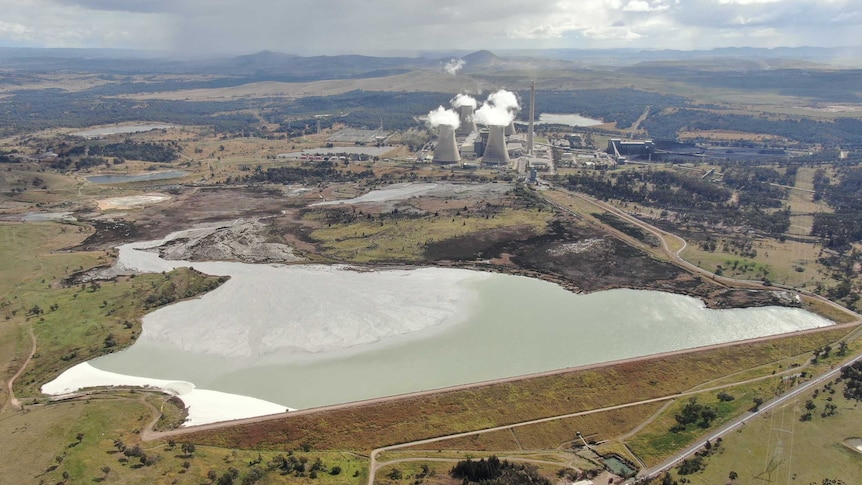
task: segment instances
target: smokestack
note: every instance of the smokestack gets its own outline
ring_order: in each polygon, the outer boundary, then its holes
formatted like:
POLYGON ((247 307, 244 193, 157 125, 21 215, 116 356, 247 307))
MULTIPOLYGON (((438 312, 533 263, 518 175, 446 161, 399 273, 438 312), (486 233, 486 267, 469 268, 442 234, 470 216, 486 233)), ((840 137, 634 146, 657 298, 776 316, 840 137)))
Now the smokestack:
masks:
POLYGON ((506 136, 510 136, 516 134, 516 129, 514 123, 514 118, 505 128, 505 134, 506 136))
POLYGON ((527 140, 527 151, 528 155, 533 156, 534 140, 534 129, 535 107, 535 82, 531 81, 530 101, 529 120, 527 140))
POLYGON ((468 135, 477 129, 473 116, 474 112, 474 106, 466 104, 457 108, 459 112, 460 120, 460 125, 457 131, 457 135, 468 135))
POLYGON ((505 134, 506 125, 488 125, 489 132, 482 162, 484 164, 502 165, 507 166, 510 161, 506 147, 505 134))
POLYGON ((434 153, 432 163, 453 163, 460 162, 461 158, 457 146, 455 135, 455 127, 445 124, 438 125, 438 140, 437 147, 434 153))

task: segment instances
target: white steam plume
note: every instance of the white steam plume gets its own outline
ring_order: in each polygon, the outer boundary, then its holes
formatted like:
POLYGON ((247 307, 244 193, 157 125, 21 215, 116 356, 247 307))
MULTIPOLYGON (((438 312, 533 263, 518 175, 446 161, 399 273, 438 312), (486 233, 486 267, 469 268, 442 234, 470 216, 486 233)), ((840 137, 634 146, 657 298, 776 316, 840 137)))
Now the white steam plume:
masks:
POLYGON ((476 99, 466 94, 459 94, 450 102, 454 108, 459 108, 463 106, 470 106, 475 109, 477 107, 478 103, 476 99))
POLYGON ((515 116, 513 112, 504 107, 499 107, 486 102, 474 113, 474 120, 478 123, 486 125, 501 126, 505 126, 512 122, 515 116))
POLYGON ((488 102, 498 107, 502 107, 512 111, 516 111, 520 109, 520 106, 516 95, 512 92, 504 90, 500 90, 489 95, 488 102))
POLYGON ((455 111, 439 106, 436 110, 432 110, 428 115, 429 124, 435 128, 440 125, 448 125, 456 129, 460 126, 460 117, 455 111))
POLYGON ((466 63, 463 59, 455 59, 453 58, 448 61, 442 69, 452 75, 456 75, 457 72, 463 68, 466 63))
POLYGON ((474 118, 476 122, 484 125, 503 126, 510 124, 514 120, 516 111, 520 108, 517 98, 514 93, 500 89, 499 91, 492 93, 479 109, 474 114, 474 118))

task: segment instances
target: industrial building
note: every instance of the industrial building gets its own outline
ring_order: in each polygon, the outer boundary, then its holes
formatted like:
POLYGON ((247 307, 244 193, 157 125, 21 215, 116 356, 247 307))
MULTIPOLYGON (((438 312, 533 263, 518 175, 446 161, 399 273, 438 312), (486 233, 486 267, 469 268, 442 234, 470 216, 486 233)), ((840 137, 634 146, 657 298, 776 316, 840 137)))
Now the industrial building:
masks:
POLYGON ((630 141, 624 141, 620 139, 609 139, 608 144, 607 153, 614 156, 615 160, 619 164, 625 163, 627 157, 638 158, 644 158, 651 160, 655 152, 655 145, 652 140, 630 141))
POLYGON ((453 102, 453 111, 458 114, 459 122, 457 128, 444 124, 431 124, 437 128, 438 140, 432 157, 423 157, 428 162, 443 164, 460 163, 465 166, 480 166, 470 160, 480 160, 482 165, 504 168, 515 168, 522 172, 528 166, 541 171, 554 171, 550 150, 544 150, 539 154, 533 154, 533 134, 535 95, 535 89, 532 85, 530 100, 530 118, 528 127, 523 134, 518 134, 514 124, 515 108, 509 107, 510 116, 507 122, 497 118, 502 123, 498 125, 489 119, 480 117, 481 129, 476 122, 476 102, 467 95, 458 95, 453 102), (468 98, 471 103, 459 104, 461 97, 468 98))
POLYGON ((392 132, 380 129, 370 130, 362 129, 346 128, 332 134, 327 138, 327 142, 334 143, 351 143, 363 145, 379 145, 385 143, 388 138, 392 135, 392 132))

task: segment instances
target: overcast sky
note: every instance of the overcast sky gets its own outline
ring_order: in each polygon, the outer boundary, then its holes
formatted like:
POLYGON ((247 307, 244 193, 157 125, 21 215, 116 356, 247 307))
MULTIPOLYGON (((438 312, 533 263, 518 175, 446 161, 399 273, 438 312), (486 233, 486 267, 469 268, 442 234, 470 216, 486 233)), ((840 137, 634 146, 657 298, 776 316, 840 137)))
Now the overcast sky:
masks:
POLYGON ((862 0, 406 0, 0 0, 0 46, 124 48, 166 50, 186 55, 251 53, 265 49, 296 54, 377 53, 417 50, 533 48, 591 48, 614 47, 692 49, 735 46, 773 47, 782 46, 842 46, 862 44, 862 0))

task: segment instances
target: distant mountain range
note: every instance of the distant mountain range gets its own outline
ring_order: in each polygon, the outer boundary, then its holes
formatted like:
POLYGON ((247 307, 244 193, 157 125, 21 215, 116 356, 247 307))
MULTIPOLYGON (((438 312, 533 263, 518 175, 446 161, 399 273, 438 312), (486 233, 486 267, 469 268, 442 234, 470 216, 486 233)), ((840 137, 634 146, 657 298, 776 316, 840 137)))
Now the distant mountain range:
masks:
POLYGON ((384 76, 421 69, 441 69, 446 62, 454 58, 464 59, 464 71, 470 73, 488 71, 596 66, 617 67, 640 65, 676 65, 690 63, 704 69, 708 66, 719 69, 739 70, 827 66, 862 66, 862 47, 829 48, 797 47, 768 49, 756 48, 726 48, 696 51, 667 50, 597 49, 502 50, 496 53, 486 50, 466 53, 450 52, 425 52, 415 56, 383 57, 356 55, 314 56, 309 57, 265 51, 254 54, 221 58, 180 60, 159 52, 102 49, 64 49, 0 48, 0 68, 39 72, 69 71, 114 74, 206 74, 236 77, 294 81, 384 76))

